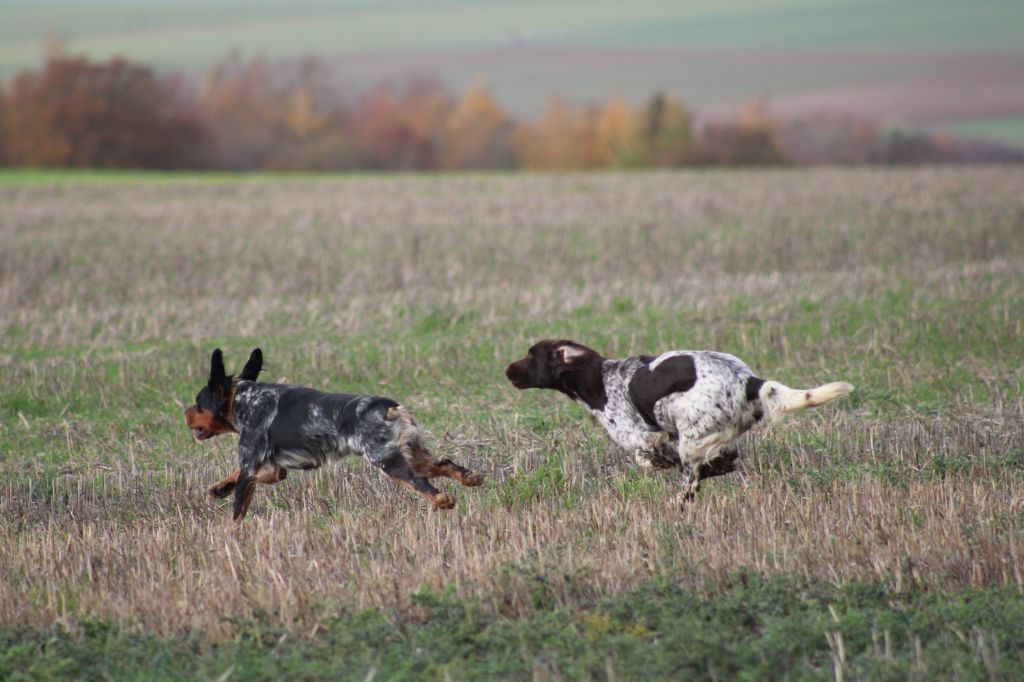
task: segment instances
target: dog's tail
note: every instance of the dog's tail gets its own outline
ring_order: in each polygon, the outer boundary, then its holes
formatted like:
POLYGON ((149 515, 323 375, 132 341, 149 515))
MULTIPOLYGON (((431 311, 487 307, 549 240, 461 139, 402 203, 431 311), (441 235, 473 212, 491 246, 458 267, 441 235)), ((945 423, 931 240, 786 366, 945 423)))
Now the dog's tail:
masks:
POLYGON ((773 380, 764 380, 756 394, 761 401, 769 420, 778 421, 793 413, 820 406, 846 395, 853 391, 854 387, 846 382, 833 382, 810 389, 793 389, 773 380))

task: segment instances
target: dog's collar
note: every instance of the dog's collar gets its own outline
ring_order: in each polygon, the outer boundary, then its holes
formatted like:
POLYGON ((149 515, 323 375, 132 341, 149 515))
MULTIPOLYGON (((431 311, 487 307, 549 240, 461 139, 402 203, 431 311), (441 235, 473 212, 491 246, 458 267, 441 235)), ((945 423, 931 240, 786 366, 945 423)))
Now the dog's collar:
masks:
POLYGON ((231 388, 228 396, 227 407, 225 415, 225 419, 229 426, 237 433, 237 429, 234 422, 234 404, 238 386, 237 381, 232 381, 231 388))

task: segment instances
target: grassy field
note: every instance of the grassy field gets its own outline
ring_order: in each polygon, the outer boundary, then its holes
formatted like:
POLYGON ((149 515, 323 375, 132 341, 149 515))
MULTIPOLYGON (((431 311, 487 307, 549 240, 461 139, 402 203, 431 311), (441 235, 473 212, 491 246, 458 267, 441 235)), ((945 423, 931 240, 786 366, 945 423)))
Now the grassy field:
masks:
POLYGON ((1024 170, 988 169, 798 170, 632 174, 285 177, 3 174, 0 183, 0 676, 167 679, 371 678, 384 679, 733 678, 1010 679, 1024 675, 1024 321, 1024 170), (537 338, 565 336, 618 356, 684 347, 734 352, 761 374, 796 387, 847 379, 858 391, 841 403, 743 437, 744 472, 709 481, 694 504, 676 508, 677 476, 639 472, 574 404, 554 394, 514 391, 502 370, 537 338), (180 414, 206 379, 211 349, 221 346, 233 371, 257 344, 265 350, 265 376, 329 390, 377 392, 399 398, 428 430, 433 451, 482 469, 485 487, 455 490, 457 509, 440 514, 353 458, 258 491, 245 526, 233 529, 225 503, 207 501, 204 488, 233 467, 234 435, 196 444, 180 414))

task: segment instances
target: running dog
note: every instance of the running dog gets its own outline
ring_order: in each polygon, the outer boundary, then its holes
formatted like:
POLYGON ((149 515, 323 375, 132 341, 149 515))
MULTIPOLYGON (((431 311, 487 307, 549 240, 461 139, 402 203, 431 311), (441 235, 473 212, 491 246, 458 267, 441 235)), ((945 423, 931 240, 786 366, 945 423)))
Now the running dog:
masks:
POLYGON ((408 411, 392 399, 378 396, 325 393, 297 386, 256 382, 262 367, 262 351, 257 347, 237 378, 226 374, 221 349, 213 351, 208 383, 196 396, 195 404, 185 409, 185 422, 198 442, 223 433, 239 434, 238 469, 209 488, 210 496, 223 499, 234 492, 233 519, 238 524, 244 519, 257 483, 271 484, 284 480, 289 470, 319 468, 330 458, 359 453, 396 482, 427 498, 437 510, 454 508, 454 497, 433 487, 428 479, 440 476, 453 478, 465 486, 480 486, 484 477, 448 460, 435 461, 421 442, 420 428, 408 411))
POLYGON ((526 357, 507 365, 506 376, 517 389, 538 388, 558 390, 585 407, 619 446, 632 454, 639 465, 655 468, 679 468, 685 477, 684 500, 694 497, 702 479, 732 471, 739 454, 734 441, 765 417, 777 420, 788 414, 823 405, 851 392, 854 386, 844 382, 835 382, 807 390, 792 389, 778 382, 758 378, 747 365, 732 355, 709 351, 670 351, 657 356, 639 355, 620 360, 606 359, 594 350, 570 340, 544 340, 532 345, 526 357))

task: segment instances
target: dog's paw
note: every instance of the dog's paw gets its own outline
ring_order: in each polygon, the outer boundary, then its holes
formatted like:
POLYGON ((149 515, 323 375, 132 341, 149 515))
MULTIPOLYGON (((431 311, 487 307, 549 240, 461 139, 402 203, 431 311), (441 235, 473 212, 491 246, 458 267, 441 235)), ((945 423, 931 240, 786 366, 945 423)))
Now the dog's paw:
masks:
POLYGON ((455 507, 455 500, 454 496, 448 493, 439 493, 434 497, 433 501, 435 509, 450 509, 455 507))
POLYGON ((477 471, 471 471, 464 475, 462 482, 466 487, 474 487, 482 485, 484 482, 484 478, 483 474, 477 471))
POLYGON ((682 490, 671 497, 671 504, 682 509, 692 503, 700 489, 700 479, 692 476, 689 480, 685 482, 682 490))
POLYGON ((695 494, 691 489, 687 489, 674 494, 670 499, 670 506, 677 509, 682 510, 686 509, 691 504, 695 498, 695 494))
POLYGON ((233 491, 235 485, 227 486, 216 483, 208 487, 208 494, 211 499, 223 499, 229 496, 233 491))

